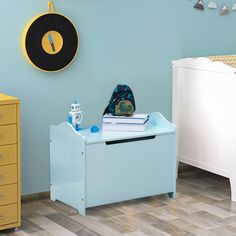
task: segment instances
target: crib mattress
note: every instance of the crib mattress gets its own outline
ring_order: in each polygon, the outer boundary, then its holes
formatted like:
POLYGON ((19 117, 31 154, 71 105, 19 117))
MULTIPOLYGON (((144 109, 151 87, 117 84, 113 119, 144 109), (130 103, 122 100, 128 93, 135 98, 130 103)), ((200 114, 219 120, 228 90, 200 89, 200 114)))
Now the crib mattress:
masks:
POLYGON ((236 55, 222 55, 218 56, 209 56, 208 58, 213 62, 221 62, 232 67, 236 68, 236 55))

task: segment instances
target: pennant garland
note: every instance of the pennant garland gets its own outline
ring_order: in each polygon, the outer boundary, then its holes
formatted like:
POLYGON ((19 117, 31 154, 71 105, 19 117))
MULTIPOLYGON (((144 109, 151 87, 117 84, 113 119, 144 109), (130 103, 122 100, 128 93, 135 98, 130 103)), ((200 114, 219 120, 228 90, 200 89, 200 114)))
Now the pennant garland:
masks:
MULTIPOLYGON (((194 8, 198 10, 203 11, 205 10, 205 4, 204 2, 206 1, 201 0, 197 0, 196 4, 195 2, 194 8)), ((229 14, 230 12, 230 8, 225 4, 224 3, 220 10, 220 15, 224 16, 225 15, 229 14)), ((216 2, 215 1, 212 1, 208 2, 207 6, 209 9, 213 9, 214 10, 218 8, 218 6, 216 2)), ((236 11, 236 3, 234 3, 231 8, 232 11, 236 11)))

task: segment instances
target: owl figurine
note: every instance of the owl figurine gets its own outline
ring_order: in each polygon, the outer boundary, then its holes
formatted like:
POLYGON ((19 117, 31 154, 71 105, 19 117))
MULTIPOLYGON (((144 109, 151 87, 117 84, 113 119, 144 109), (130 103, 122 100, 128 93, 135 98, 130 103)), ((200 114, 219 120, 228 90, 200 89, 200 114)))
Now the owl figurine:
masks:
POLYGON ((71 104, 71 109, 68 114, 68 121, 75 129, 77 131, 81 130, 80 124, 82 123, 83 117, 83 113, 80 109, 80 104, 76 103, 72 103, 74 104, 71 104))

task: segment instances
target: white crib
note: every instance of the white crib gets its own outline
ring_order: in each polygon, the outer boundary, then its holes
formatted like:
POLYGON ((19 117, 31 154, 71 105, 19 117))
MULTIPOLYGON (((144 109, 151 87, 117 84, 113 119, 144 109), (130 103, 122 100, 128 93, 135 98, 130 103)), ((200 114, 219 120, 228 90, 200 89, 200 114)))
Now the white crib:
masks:
POLYGON ((193 58, 187 58, 173 61, 173 104, 172 117, 173 121, 177 126, 177 157, 178 161, 224 176, 230 179, 231 189, 231 197, 232 201, 236 201, 236 55, 220 56, 193 58))

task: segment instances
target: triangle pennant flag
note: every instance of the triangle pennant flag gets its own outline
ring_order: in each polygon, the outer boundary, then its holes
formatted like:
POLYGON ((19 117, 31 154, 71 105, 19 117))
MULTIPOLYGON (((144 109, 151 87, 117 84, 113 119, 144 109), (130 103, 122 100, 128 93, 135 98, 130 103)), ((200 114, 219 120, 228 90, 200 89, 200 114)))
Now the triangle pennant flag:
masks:
POLYGON ((229 14, 229 9, 224 3, 224 5, 221 10, 221 15, 225 15, 229 14))
POLYGON ((236 3, 234 3, 232 7, 232 10, 235 11, 236 9, 236 3))
POLYGON ((200 10, 204 11, 204 4, 202 0, 199 0, 194 6, 194 8, 200 10))
POLYGON ((208 7, 210 9, 217 9, 217 4, 214 2, 209 2, 208 7))

